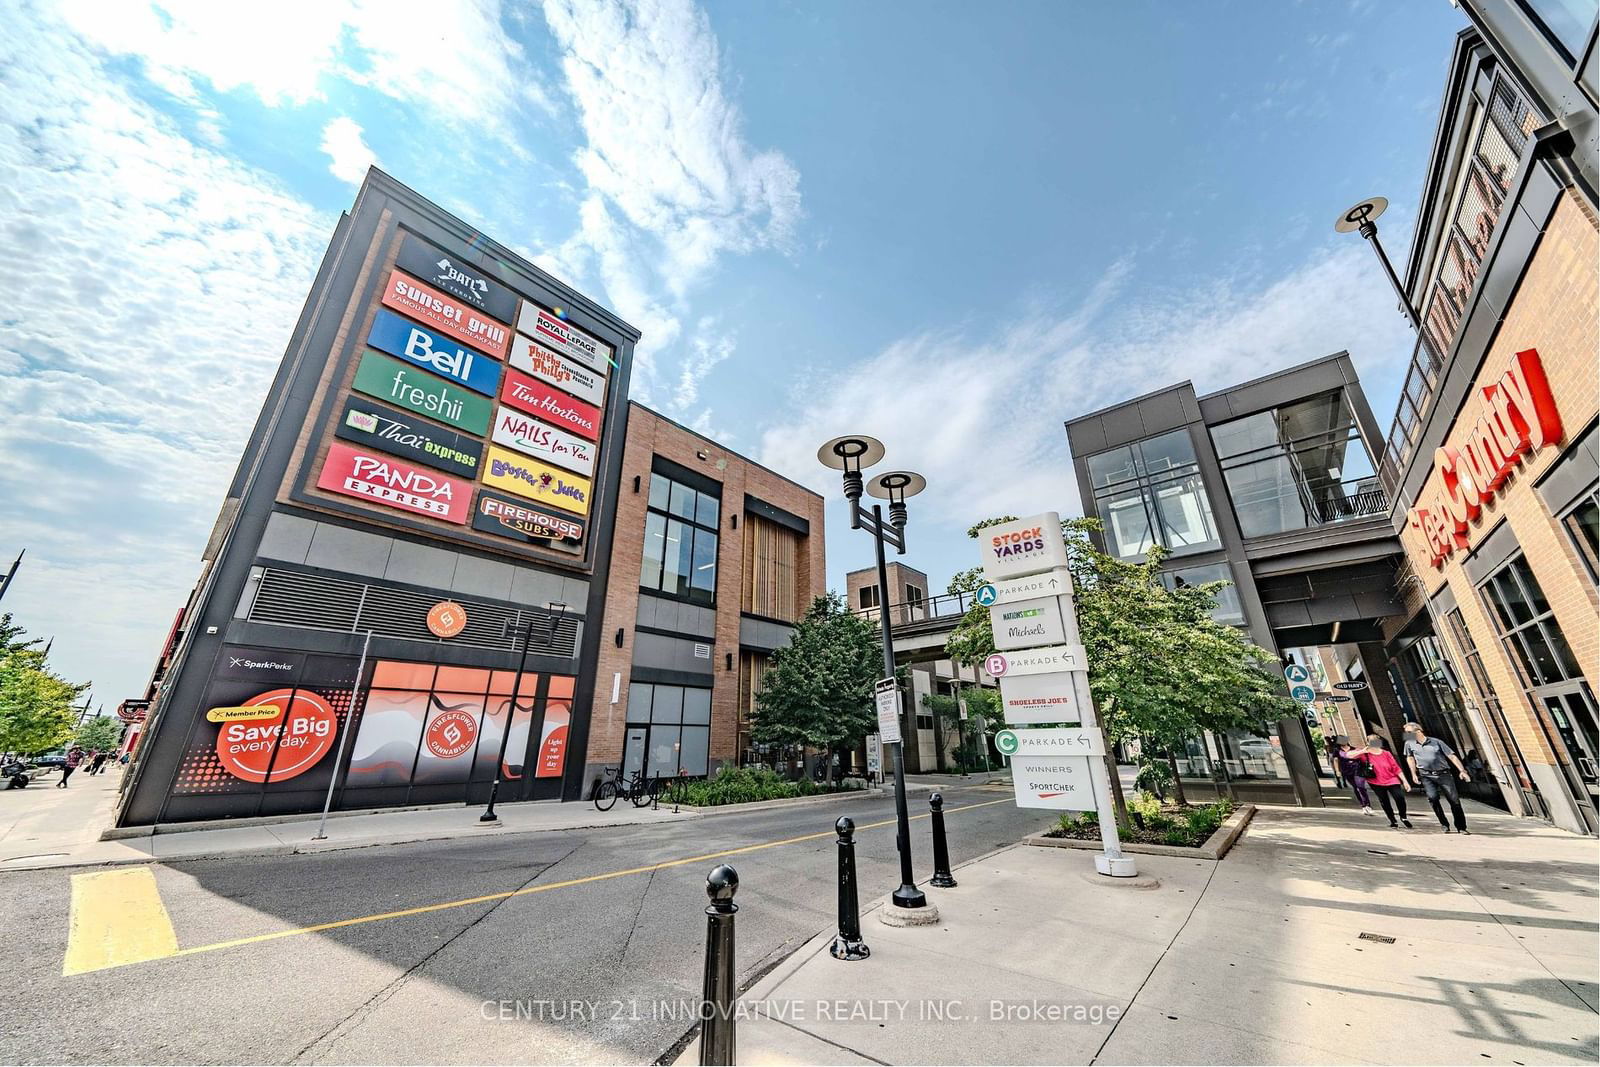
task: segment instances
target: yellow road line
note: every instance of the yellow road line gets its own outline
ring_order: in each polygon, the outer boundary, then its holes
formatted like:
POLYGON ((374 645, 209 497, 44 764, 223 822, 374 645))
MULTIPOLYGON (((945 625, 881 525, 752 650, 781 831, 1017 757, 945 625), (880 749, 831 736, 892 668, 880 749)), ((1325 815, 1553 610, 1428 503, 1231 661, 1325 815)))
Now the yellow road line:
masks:
MULTIPOLYGON (((186 956, 255 944, 374 922, 401 918, 576 886, 748 853, 775 847, 835 836, 835 831, 830 830, 744 846, 642 866, 478 896, 293 928, 187 948, 164 952, 152 956, 114 960, 80 970, 96 970, 170 955, 186 956)), ((946 815, 1012 801, 1008 798, 986 801, 945 809, 946 815)), ((857 831, 895 825, 895 818, 859 825, 857 831)), ((925 813, 910 817, 913 821, 931 817, 925 813)), ((164 909, 160 918, 166 922, 164 909)), ((81 973, 70 970, 63 973, 81 973)))
POLYGON ((68 943, 61 974, 68 976, 171 956, 178 951, 177 940, 150 867, 132 867, 72 876, 68 943))

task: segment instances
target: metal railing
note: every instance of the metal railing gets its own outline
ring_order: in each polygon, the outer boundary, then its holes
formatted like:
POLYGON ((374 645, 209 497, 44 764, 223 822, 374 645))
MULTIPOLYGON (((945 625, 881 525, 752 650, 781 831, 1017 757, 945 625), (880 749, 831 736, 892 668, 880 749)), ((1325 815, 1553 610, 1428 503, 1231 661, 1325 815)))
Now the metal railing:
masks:
MULTIPOLYGON (((942 594, 922 600, 904 601, 890 604, 887 613, 891 628, 931 620, 949 619, 952 625, 973 606, 975 592, 964 592, 957 594, 942 594)), ((877 619, 880 614, 880 607, 854 608, 854 613, 864 618, 877 619)))

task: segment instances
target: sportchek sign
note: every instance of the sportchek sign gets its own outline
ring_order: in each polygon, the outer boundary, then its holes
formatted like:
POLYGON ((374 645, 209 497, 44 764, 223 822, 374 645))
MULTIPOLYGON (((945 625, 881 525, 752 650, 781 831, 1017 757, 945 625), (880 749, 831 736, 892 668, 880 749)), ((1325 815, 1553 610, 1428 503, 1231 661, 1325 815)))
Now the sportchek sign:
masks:
POLYGON ((504 490, 546 505, 570 511, 580 516, 588 515, 591 490, 590 480, 492 445, 488 449, 483 479, 485 485, 504 490))
POLYGON ((524 301, 517 322, 517 329, 564 354, 572 356, 594 369, 604 371, 611 365, 612 348, 608 345, 530 301, 524 301))
POLYGON ((587 477, 592 476, 597 450, 593 443, 540 422, 509 407, 502 407, 496 415, 493 436, 495 442, 545 461, 553 463, 587 477))
POLYGON ((606 376, 585 366, 570 356, 561 354, 519 333, 514 335, 509 360, 512 367, 595 405, 603 404, 606 384, 606 376))
MULTIPOLYGON (((1478 418, 1459 447, 1439 447, 1434 454, 1436 487, 1426 505, 1412 508, 1407 522, 1424 536, 1434 566, 1440 567, 1455 551, 1469 547, 1468 529, 1527 455, 1563 441, 1564 432, 1559 412, 1536 349, 1517 352, 1498 381, 1481 389, 1478 418)), ((1470 415, 1465 415, 1456 425, 1461 426, 1470 415)))
POLYGON ((411 322, 388 310, 379 308, 367 342, 379 350, 393 354, 479 393, 494 395, 499 381, 500 365, 491 357, 464 347, 449 337, 411 322))
POLYGON ((395 269, 391 274, 382 301, 384 305, 483 352, 503 358, 510 343, 511 331, 507 326, 492 321, 483 313, 395 269))
POLYGON ((506 287, 490 277, 480 268, 445 252, 414 236, 405 235, 395 265, 413 276, 483 312, 502 323, 511 323, 516 312, 517 297, 506 287))
POLYGON ((468 482, 335 441, 331 445, 317 485, 321 489, 448 522, 465 525, 468 521, 471 486, 468 482))
POLYGON ((500 397, 503 403, 570 431, 589 440, 597 440, 599 435, 600 409, 511 369, 507 369, 500 397))

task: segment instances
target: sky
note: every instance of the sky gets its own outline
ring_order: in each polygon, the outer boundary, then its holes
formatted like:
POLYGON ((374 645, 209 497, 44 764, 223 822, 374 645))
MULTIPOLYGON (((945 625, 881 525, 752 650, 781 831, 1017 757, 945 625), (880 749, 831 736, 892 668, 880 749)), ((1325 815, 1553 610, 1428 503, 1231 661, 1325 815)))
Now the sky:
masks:
POLYGON ((997 513, 1080 512, 1062 420, 1188 378, 1202 393, 1340 350, 1350 351, 1379 420, 1387 427, 1412 341, 1395 299, 1364 242, 1331 226, 1344 207, 1374 194, 1393 201, 1381 234, 1396 261, 1404 261, 1454 36, 1466 21, 1446 0, 1111 2, 914 3, 459 0, 294 0, 252 5, 172 0, 20 0, 0 41, 0 495, 0 567, 28 552, 1 607, 53 645, 52 664, 110 706, 141 693, 171 621, 193 583, 225 489, 338 217, 373 163, 615 311, 641 329, 631 396, 828 496, 829 584, 873 558, 867 535, 850 531, 835 475, 815 463, 816 446, 838 433, 870 433, 889 447, 884 467, 922 472, 929 489, 912 502, 907 563, 928 572, 935 589, 978 560, 966 527, 997 513))

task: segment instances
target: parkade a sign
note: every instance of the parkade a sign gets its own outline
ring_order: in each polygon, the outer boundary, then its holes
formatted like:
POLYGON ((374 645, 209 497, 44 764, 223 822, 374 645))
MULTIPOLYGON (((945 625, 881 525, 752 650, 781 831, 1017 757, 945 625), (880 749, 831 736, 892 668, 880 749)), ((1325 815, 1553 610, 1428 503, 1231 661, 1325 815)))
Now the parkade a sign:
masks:
POLYGON ((459 257, 448 254, 419 238, 408 234, 404 239, 395 262, 400 269, 504 323, 512 322, 517 310, 517 297, 509 289, 490 277, 483 269, 468 263, 459 257))
POLYGON ((489 354, 503 358, 511 341, 510 327, 492 321, 484 314, 395 269, 391 274, 382 299, 383 304, 446 334, 454 339, 489 354))
POLYGON ((604 371, 610 366, 612 352, 611 347, 532 302, 524 301, 517 322, 517 329, 562 353, 572 356, 594 369, 604 371))
POLYGON ((495 419, 493 437, 495 442, 543 460, 553 463, 587 477, 592 476, 597 449, 594 444, 543 423, 508 407, 501 407, 495 419))
POLYGON ((593 406, 508 368, 500 397, 503 403, 569 430, 589 440, 598 440, 601 410, 593 406))
POLYGON ((1559 412, 1536 349, 1517 352, 1499 381, 1480 390, 1481 414, 1461 447, 1440 447, 1433 456, 1439 487, 1427 505, 1413 508, 1407 522, 1424 535, 1434 567, 1438 567, 1457 550, 1469 547, 1468 528, 1524 458, 1549 444, 1560 444, 1564 433, 1559 412))
POLYGON ((318 482, 318 488, 448 522, 464 525, 468 520, 471 483, 335 441, 331 445, 318 482))
POLYGON ((433 426, 419 418, 372 403, 358 396, 352 396, 347 401, 335 430, 337 437, 469 478, 475 477, 480 466, 483 445, 472 438, 433 426))
POLYGON ((514 335, 509 360, 510 366, 596 405, 603 404, 606 384, 605 374, 590 369, 571 357, 558 353, 534 340, 519 333, 514 335))
POLYGON ((1018 520, 985 528, 979 532, 983 572, 986 579, 991 582, 1001 579, 1043 572, 1066 566, 1067 560, 1058 512, 1050 512, 1024 520, 1018 520))
POLYGON ((415 324, 388 310, 378 309, 368 340, 373 347, 407 360, 477 392, 493 396, 499 382, 500 366, 493 358, 464 347, 442 334, 415 324))
POLYGON ((483 478, 483 484, 583 516, 588 514, 592 489, 590 481, 528 457, 491 445, 488 451, 483 478))

